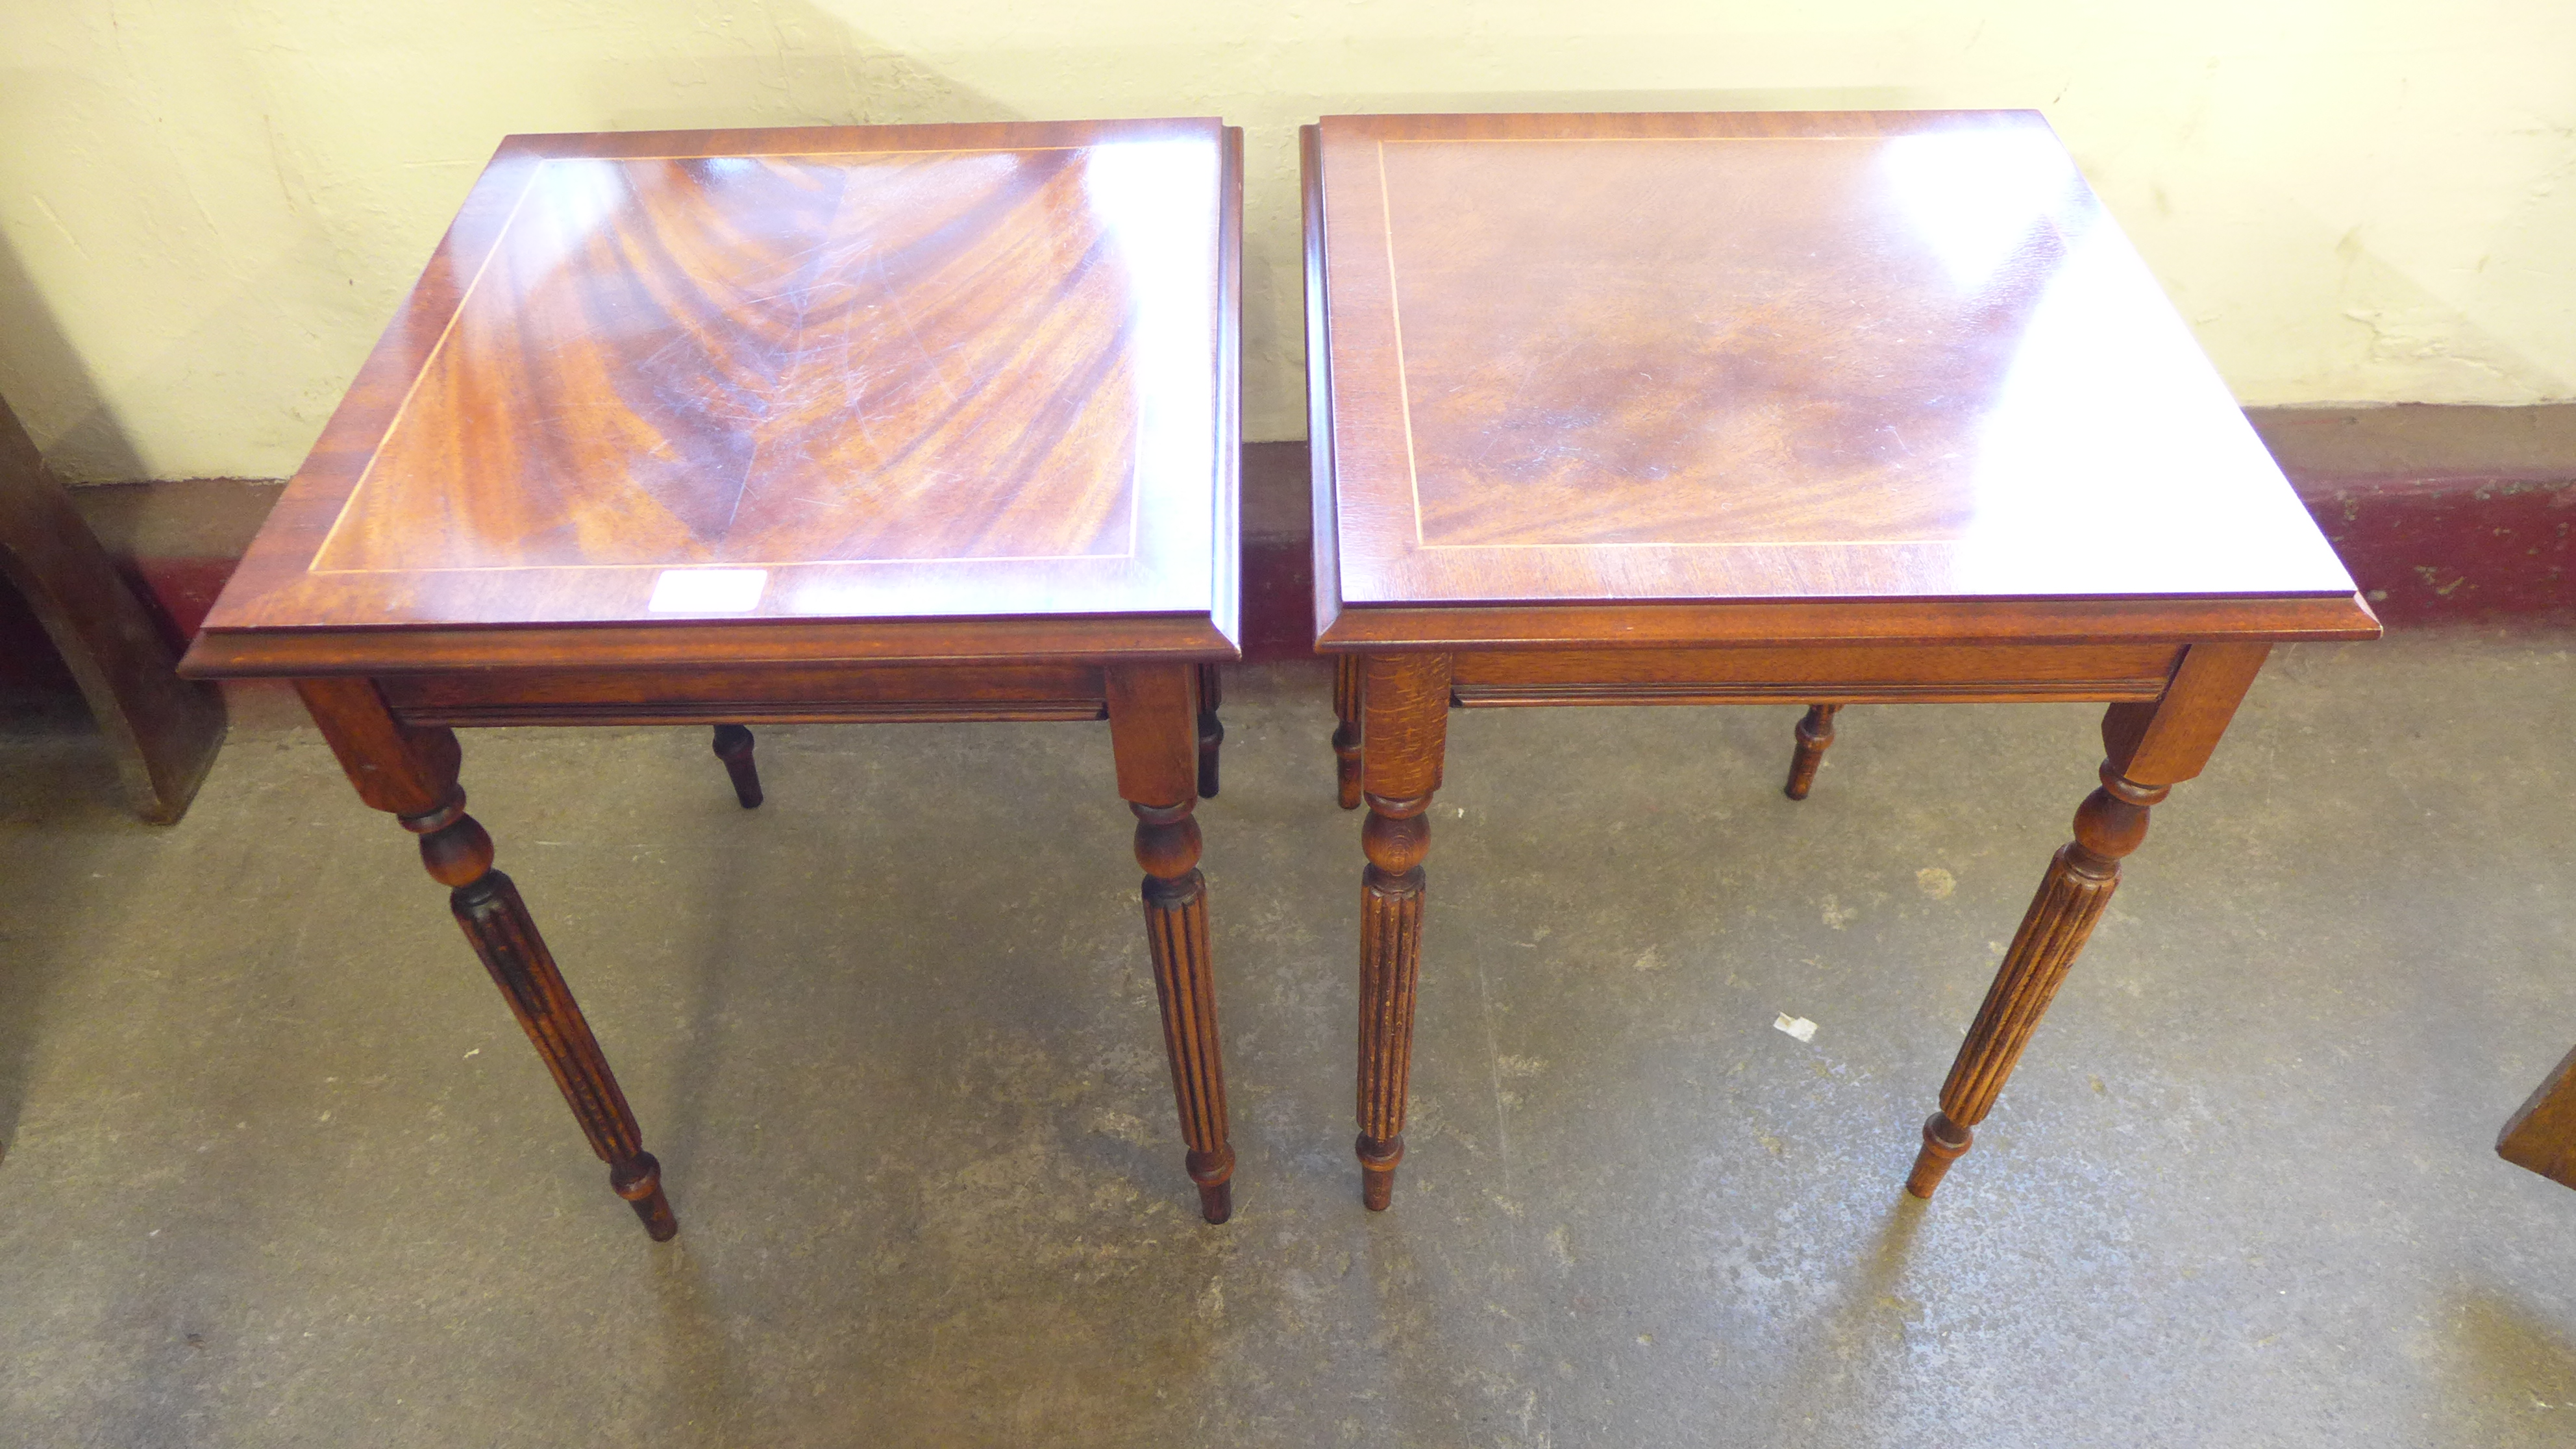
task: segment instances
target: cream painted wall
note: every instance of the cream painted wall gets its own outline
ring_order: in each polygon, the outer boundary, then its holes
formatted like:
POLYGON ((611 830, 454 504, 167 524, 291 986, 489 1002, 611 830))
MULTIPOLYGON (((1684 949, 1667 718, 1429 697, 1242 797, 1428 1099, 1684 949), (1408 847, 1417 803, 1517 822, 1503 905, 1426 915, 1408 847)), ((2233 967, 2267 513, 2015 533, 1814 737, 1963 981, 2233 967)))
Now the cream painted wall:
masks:
POLYGON ((1403 110, 2022 106, 2046 111, 2247 403, 2407 400, 2512 403, 2576 396, 2576 6, 2561 0, 2173 0, 2114 6, 2043 0, 1845 0, 1832 6, 1741 0, 1142 0, 1124 5, 957 0, 0 0, 0 387, 68 477, 277 476, 292 471, 495 142, 508 131, 1217 113, 1249 129, 1246 422, 1254 439, 1302 435, 1294 126, 1324 112, 1403 110))

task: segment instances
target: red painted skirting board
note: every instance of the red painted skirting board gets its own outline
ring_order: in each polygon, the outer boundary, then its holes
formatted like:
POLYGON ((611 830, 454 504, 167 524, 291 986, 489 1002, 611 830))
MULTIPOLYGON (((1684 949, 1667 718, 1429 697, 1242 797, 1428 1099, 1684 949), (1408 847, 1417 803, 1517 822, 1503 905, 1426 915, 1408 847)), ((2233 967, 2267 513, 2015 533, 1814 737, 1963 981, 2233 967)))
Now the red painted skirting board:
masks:
POLYGON ((2576 623, 2576 591, 2569 582, 2571 524, 2576 524, 2576 403, 2511 408, 2419 405, 2350 409, 2288 408, 2248 410, 2250 418, 2386 624, 2397 627, 2452 622, 2576 623))
MULTIPOLYGON (((2576 623, 2570 535, 2576 520, 2576 403, 2513 408, 2414 405, 2362 408, 2253 409, 2248 414, 2380 613, 2391 626, 2480 622, 2576 623)), ((193 634, 277 494, 278 484, 243 480, 191 480, 75 489, 74 499, 180 644, 193 634)), ((1254 661, 1309 657, 1312 634, 1311 518, 1306 444, 1248 444, 1243 469, 1244 643, 1254 661)), ((72 685, 19 601, 0 589, 0 685, 69 691, 72 685)))

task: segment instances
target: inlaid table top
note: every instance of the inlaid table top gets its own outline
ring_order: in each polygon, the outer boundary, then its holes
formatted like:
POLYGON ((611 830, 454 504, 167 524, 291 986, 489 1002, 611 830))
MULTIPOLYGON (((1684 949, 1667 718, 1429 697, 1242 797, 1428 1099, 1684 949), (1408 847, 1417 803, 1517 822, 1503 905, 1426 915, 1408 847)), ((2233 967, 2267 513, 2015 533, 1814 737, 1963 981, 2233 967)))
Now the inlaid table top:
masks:
POLYGON ((1310 374, 1316 423, 1318 614, 1323 647, 1707 640, 1725 637, 2363 637, 2377 632, 2346 574, 2155 281, 2035 112, 1329 117, 1307 135, 1310 374))
POLYGON ((493 662, 677 664, 698 660, 965 657, 1058 651, 1108 658, 1234 654, 1238 134, 1203 120, 525 136, 505 140, 210 617, 191 672, 316 674, 493 662))

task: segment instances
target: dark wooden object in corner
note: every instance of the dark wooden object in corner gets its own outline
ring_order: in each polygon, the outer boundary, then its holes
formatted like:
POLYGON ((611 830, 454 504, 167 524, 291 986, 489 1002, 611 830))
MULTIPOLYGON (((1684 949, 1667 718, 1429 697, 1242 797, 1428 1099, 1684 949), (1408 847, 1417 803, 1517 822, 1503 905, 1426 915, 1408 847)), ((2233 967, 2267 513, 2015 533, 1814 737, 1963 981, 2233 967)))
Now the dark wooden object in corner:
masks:
POLYGON ((1216 789, 1216 662, 1236 658, 1240 135, 1214 120, 514 136, 505 142, 226 589, 183 665, 195 676, 293 679, 362 798, 420 836, 423 860, 610 1174, 657 1240, 677 1231, 660 1173, 603 1052, 459 786, 458 726, 684 723, 706 727, 745 808, 761 803, 751 726, 777 722, 1104 721, 1135 830, 1145 928, 1188 1174, 1208 1222, 1231 1213, 1229 1145, 1196 798, 1216 789), (1096 204, 1102 167, 1155 196, 1153 248, 1121 245, 1128 218, 1096 204), (1130 354, 1208 358, 1207 368, 1138 369, 1130 354), (949 209, 928 217, 889 216, 915 202, 949 209))
POLYGON ((1364 1204, 1385 1208, 1398 1166, 1423 943, 1431 794, 1440 786, 1448 708, 1790 702, 1808 705, 1785 793, 1804 796, 1847 703, 2100 701, 2105 760, 1958 1054, 1905 1185, 1928 1196, 1983 1122, 2171 787, 2199 774, 2274 641, 2375 637, 2378 624, 2183 326, 2036 113, 1687 114, 1331 117, 1302 133, 1317 649, 1337 658, 1334 746, 1342 805, 1364 804, 1357 1147, 1364 1204), (1963 224, 2033 241, 1973 273, 1934 234, 1963 224), (1909 181, 1937 154, 1950 206, 1931 227, 1909 181), (2048 178, 2042 191, 1951 186, 1968 177, 2048 178), (2045 371, 2044 403, 2021 385, 2045 371))
POLYGON ((182 817, 223 741, 226 714, 216 687, 176 676, 171 652, 144 607, 125 584, 4 400, 0 400, 0 576, 21 593, 70 671, 111 746, 135 809, 149 823, 172 824, 182 817))
POLYGON ((2576 1187, 2576 1051, 2571 1051, 2504 1126, 2495 1149, 2505 1160, 2570 1187, 2576 1187))

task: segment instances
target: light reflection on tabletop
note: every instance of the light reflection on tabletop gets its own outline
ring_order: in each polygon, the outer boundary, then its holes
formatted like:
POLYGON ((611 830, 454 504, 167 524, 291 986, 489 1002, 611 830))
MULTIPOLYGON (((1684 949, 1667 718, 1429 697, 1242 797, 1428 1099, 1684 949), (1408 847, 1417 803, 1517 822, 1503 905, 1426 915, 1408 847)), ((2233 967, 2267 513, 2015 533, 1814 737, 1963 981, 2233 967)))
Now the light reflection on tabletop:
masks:
POLYGON ((1327 123, 1326 217, 1334 228, 1338 516, 1345 598, 1479 597, 1484 553, 1520 550, 1563 597, 2349 592, 2350 583, 2147 269, 2037 118, 1983 115, 1897 134, 1348 139, 1337 152, 1327 123), (1343 367, 1344 337, 1374 364, 1379 329, 1401 374, 1388 427, 1373 426, 1380 383, 1343 367), (1363 272, 1384 255, 1381 304, 1363 272))

